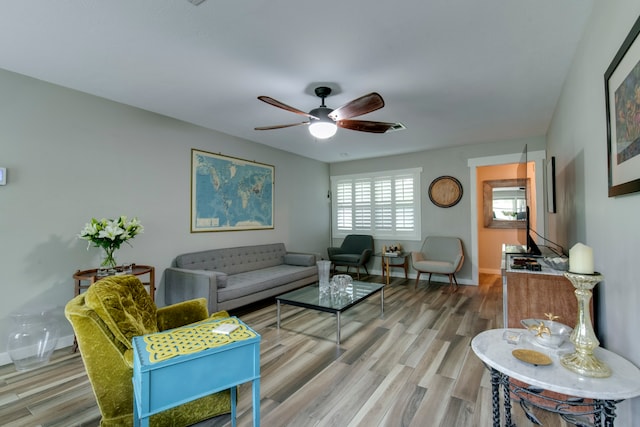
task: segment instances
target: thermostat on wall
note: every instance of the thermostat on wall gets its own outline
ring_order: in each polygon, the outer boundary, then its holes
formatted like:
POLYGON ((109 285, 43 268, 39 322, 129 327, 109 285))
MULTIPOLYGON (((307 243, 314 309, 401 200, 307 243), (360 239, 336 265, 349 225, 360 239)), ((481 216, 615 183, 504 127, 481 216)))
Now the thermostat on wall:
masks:
POLYGON ((5 185, 6 183, 6 168, 2 167, 0 167, 0 185, 5 185))

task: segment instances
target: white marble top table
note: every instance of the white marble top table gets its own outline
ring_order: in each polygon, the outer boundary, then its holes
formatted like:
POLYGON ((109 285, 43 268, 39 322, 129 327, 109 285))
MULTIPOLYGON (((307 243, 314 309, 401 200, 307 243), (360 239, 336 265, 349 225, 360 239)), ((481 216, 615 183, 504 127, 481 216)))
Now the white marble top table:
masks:
POLYGON ((606 363, 612 369, 612 375, 607 378, 593 378, 581 376, 563 367, 560 363, 559 358, 561 354, 574 352, 573 344, 566 342, 558 349, 554 349, 538 344, 533 339, 532 335, 526 329, 508 329, 509 331, 522 334, 518 344, 511 344, 502 338, 506 329, 493 329, 481 333, 474 337, 471 344, 473 351, 488 366, 510 377, 547 390, 572 396, 602 400, 619 401, 640 396, 640 370, 630 362, 612 352, 602 348, 595 349, 594 354, 598 359, 606 363), (531 349, 545 354, 551 358, 553 364, 545 366, 536 366, 521 361, 512 356, 512 351, 518 348, 531 349))

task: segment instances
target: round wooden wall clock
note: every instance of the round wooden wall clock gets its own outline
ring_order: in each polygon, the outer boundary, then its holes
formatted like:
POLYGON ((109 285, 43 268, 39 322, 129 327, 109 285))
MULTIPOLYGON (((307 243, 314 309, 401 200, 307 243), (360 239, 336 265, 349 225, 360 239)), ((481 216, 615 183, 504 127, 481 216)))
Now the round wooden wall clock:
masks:
POLYGON ((451 207, 457 204, 461 200, 463 193, 463 189, 461 183, 455 178, 451 176, 442 176, 433 180, 429 187, 428 194, 431 202, 437 206, 445 208, 451 207))

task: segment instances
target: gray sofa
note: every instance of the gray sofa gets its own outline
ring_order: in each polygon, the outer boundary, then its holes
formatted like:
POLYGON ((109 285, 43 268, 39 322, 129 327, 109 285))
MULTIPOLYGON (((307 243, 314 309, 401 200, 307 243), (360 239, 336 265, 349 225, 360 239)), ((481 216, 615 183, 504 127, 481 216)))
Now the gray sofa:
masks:
POLYGON ((183 254, 176 257, 173 267, 165 269, 165 304, 171 304, 202 297, 207 298, 209 312, 232 309, 284 293, 289 291, 319 281, 315 254, 287 252, 283 243, 259 245, 209 250, 183 254))

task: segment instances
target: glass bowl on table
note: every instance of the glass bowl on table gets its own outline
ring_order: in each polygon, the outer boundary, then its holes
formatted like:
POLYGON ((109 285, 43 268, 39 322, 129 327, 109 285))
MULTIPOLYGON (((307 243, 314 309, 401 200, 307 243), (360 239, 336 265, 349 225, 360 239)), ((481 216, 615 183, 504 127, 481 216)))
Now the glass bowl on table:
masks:
POLYGON ((532 319, 522 319, 521 323, 533 337, 534 341, 546 347, 557 348, 563 345, 565 341, 568 341, 573 330, 572 328, 554 320, 532 319))

